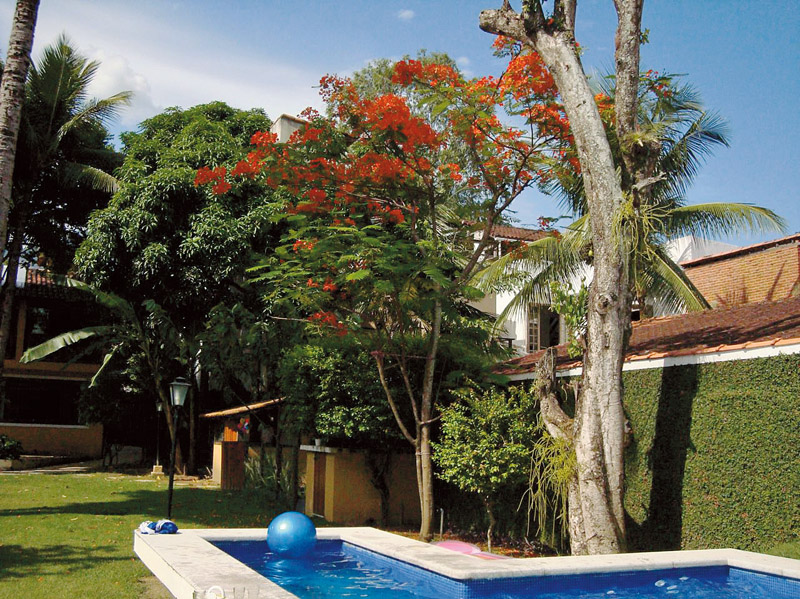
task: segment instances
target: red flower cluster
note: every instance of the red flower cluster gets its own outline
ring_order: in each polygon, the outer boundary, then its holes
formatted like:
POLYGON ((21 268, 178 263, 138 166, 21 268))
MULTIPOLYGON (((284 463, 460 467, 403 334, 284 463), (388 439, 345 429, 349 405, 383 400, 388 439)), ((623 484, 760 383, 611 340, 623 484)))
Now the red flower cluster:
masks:
POLYGON ((406 140, 401 141, 401 145, 404 151, 411 153, 420 145, 435 147, 439 144, 436 132, 423 119, 412 116, 409 108, 404 99, 391 93, 380 97, 370 102, 365 102, 365 121, 368 127, 383 131, 391 131, 402 134, 406 140))
POLYGON ((194 186, 196 187, 210 183, 214 183, 212 190, 214 194, 219 195, 225 193, 230 190, 231 186, 225 179, 228 170, 224 166, 220 166, 213 169, 213 170, 208 167, 202 167, 197 173, 194 182, 194 186))
POLYGON ((415 82, 426 83, 432 86, 443 85, 441 84, 457 87, 461 86, 460 78, 456 71, 451 67, 447 65, 436 63, 423 64, 421 61, 410 59, 400 61, 395 64, 394 70, 392 78, 392 82, 400 85, 406 86, 415 82))
POLYGON ((552 76, 542 62, 538 54, 531 52, 524 52, 512 58, 505 72, 501 85, 501 92, 508 93, 518 100, 532 96, 555 97, 555 85, 552 76))
POLYGON ((317 240, 307 240, 298 239, 294 242, 292 250, 296 253, 302 250, 307 250, 309 251, 313 249, 317 242, 317 240))
POLYGON ((311 315, 308 319, 311 323, 324 327, 330 327, 337 336, 343 336, 347 334, 347 328, 345 324, 339 321, 337 317, 332 312, 320 311, 311 315))

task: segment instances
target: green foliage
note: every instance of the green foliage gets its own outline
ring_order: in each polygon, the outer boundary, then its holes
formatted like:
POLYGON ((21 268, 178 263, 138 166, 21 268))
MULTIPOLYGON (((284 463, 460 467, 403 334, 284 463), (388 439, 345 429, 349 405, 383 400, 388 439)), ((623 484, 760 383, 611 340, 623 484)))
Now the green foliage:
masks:
POLYGON ((779 543, 794 541, 800 532, 800 506, 796 497, 800 484, 800 416, 798 364, 797 356, 778 357, 624 373, 625 402, 634 435, 626 457, 626 508, 630 517, 629 532, 631 549, 659 549, 731 547, 764 552, 779 543))
POLYGON ((19 458, 23 450, 22 444, 18 441, 11 438, 4 434, 0 434, 0 459, 7 460, 11 460, 19 458))
POLYGON ((441 434, 439 442, 434 444, 434 460, 440 470, 440 477, 464 490, 488 498, 495 498, 506 486, 520 483, 527 478, 531 461, 532 445, 540 432, 536 425, 537 406, 532 397, 520 387, 515 387, 506 392, 495 388, 485 391, 478 391, 470 388, 455 393, 458 400, 441 411, 441 434))
POLYGON ((173 108, 142 123, 139 131, 122 134, 126 160, 117 172, 121 187, 106 209, 96 212, 90 220, 88 238, 77 251, 76 262, 81 277, 103 289, 109 289, 136 303, 148 298, 157 301, 181 327, 204 320, 210 308, 229 296, 231 283, 243 280, 248 258, 254 244, 260 247, 268 243, 266 213, 271 213, 271 196, 255 185, 244 185, 236 192, 222 198, 194 185, 197 169, 203 165, 232 163, 246 155, 252 133, 269 129, 271 122, 261 110, 241 111, 216 102, 184 110, 173 108), (262 218, 254 220, 251 210, 262 218))
POLYGON ((782 543, 773 547, 766 551, 768 554, 800 560, 800 541, 795 541, 793 542, 782 543))
POLYGON ((569 285, 556 281, 550 282, 551 308, 562 317, 569 333, 568 352, 570 357, 577 357, 583 353, 587 323, 588 303, 588 288, 582 280, 578 293, 572 293, 569 285))
POLYGON ((278 369, 279 388, 288 408, 287 418, 291 418, 302 432, 334 442, 344 442, 350 447, 357 446, 385 448, 387 443, 395 443, 401 438, 376 372, 374 360, 364 348, 353 338, 348 337, 319 343, 296 345, 285 353, 278 369))
POLYGON ((537 428, 539 435, 533 445, 527 496, 528 531, 531 527, 531 519, 536 525, 539 539, 551 547, 559 549, 566 547, 568 528, 567 524, 568 490, 570 482, 576 474, 577 460, 574 449, 567 441, 552 436, 547 432, 540 413, 537 417, 537 428))
POLYGON ((291 488, 291 473, 288 469, 284 469, 279 478, 273 455, 265 452, 261 455, 248 455, 245 464, 245 487, 255 491, 272 501, 277 509, 288 510, 293 509, 292 503, 287 495, 286 490, 291 488))
POLYGON ((279 396, 275 379, 276 365, 284 348, 296 335, 296 323, 284 321, 271 321, 260 318, 241 303, 237 303, 230 307, 221 304, 213 308, 206 323, 205 330, 198 335, 200 363, 208 374, 211 388, 220 393, 226 405, 239 405, 272 399, 279 396))

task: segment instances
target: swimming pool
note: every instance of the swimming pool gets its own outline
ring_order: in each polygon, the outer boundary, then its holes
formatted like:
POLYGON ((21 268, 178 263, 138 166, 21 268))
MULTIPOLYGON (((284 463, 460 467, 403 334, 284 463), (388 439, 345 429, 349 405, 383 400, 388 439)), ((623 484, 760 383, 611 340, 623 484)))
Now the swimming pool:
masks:
POLYGON ((216 586, 226 590, 226 597, 243 597, 247 588, 249 598, 386 597, 433 599, 569 599, 677 597, 683 599, 791 599, 800 597, 800 561, 733 550, 684 551, 604 556, 543 558, 512 560, 483 560, 369 528, 318 529, 319 542, 314 561, 279 560, 266 549, 265 530, 185 530, 176 535, 135 535, 134 550, 177 598, 204 598, 206 589, 216 586), (378 585, 389 585, 397 595, 387 595, 378 585))

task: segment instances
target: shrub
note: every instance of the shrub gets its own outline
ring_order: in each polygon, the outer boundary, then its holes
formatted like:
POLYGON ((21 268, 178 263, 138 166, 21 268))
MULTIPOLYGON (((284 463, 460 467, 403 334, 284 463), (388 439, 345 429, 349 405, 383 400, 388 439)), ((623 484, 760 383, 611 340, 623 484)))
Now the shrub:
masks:
POLYGON ((22 444, 18 441, 11 438, 4 434, 0 434, 0 459, 8 460, 9 459, 18 459, 20 456, 23 450, 22 444))

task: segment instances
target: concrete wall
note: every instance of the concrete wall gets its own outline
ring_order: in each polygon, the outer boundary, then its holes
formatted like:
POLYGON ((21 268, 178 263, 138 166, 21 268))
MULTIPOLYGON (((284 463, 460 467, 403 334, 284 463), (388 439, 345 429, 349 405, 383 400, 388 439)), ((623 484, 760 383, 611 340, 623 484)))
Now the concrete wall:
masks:
POLYGON ((24 453, 93 458, 100 458, 103 454, 103 425, 97 424, 88 426, 4 423, 0 423, 0 433, 18 441, 22 444, 24 453))

